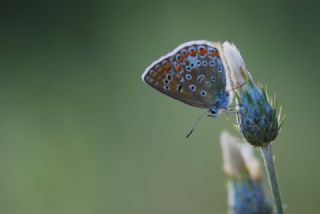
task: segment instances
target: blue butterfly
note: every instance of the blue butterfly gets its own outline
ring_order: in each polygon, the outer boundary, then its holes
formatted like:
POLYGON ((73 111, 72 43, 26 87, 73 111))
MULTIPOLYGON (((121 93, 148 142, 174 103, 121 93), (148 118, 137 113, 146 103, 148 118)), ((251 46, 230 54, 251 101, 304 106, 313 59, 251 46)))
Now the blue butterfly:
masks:
POLYGON ((146 69, 142 76, 143 81, 152 87, 166 95, 187 104, 200 108, 204 108, 208 109, 208 116, 215 117, 222 111, 227 110, 232 100, 232 93, 230 93, 230 81, 227 72, 227 66, 223 57, 222 50, 222 44, 209 42, 209 41, 200 40, 198 41, 193 41, 182 44, 166 55, 155 61, 149 66, 146 69))

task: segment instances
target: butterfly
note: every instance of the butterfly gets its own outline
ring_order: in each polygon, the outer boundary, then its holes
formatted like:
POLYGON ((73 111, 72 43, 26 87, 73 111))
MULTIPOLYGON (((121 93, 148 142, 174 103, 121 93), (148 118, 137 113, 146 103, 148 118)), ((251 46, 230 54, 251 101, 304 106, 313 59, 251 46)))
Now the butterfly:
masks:
POLYGON ((227 110, 232 100, 232 93, 230 93, 230 81, 227 72, 227 65, 224 60, 222 43, 215 42, 211 42, 203 40, 192 41, 181 44, 171 52, 155 61, 149 66, 146 69, 142 76, 142 80, 149 85, 164 94, 168 96, 184 103, 195 107, 208 109, 208 116, 215 117, 222 111, 227 110))

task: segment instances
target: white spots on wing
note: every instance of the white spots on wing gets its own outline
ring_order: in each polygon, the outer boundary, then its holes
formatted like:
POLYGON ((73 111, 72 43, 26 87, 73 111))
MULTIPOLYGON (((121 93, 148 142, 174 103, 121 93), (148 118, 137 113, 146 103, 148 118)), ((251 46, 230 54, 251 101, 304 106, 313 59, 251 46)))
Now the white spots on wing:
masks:
POLYGON ((201 74, 197 76, 197 81, 201 83, 205 77, 203 74, 201 74))
POLYGON ((204 60, 203 62, 202 60, 202 65, 203 67, 207 67, 208 64, 206 60, 204 60))
POLYGON ((164 85, 163 88, 165 90, 169 90, 169 86, 168 85, 164 85))
POLYGON ((191 67, 189 65, 185 67, 185 69, 188 73, 189 72, 191 71, 191 67))
POLYGON ((186 74, 185 77, 187 80, 191 80, 192 79, 192 75, 190 74, 186 74))
POLYGON ((200 96, 205 97, 207 96, 207 92, 205 90, 201 90, 200 92, 200 96))
POLYGON ((183 88, 182 84, 178 84, 176 89, 178 92, 182 92, 183 88))
POLYGON ((212 61, 209 61, 209 66, 214 67, 216 64, 214 60, 210 60, 212 61))
POLYGON ((196 86, 194 84, 190 84, 192 85, 189 85, 189 89, 191 92, 195 92, 196 90, 196 86))

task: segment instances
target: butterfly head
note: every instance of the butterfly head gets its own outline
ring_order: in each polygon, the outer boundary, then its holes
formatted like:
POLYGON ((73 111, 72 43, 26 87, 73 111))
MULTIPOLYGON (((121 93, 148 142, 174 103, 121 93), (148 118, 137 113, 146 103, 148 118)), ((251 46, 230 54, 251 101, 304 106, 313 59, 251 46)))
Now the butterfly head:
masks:
POLYGON ((208 110, 208 116, 214 118, 219 115, 220 112, 224 110, 227 110, 231 100, 230 99, 230 92, 226 91, 221 91, 217 97, 216 99, 217 99, 213 106, 208 110))
POLYGON ((208 111, 208 117, 212 117, 213 118, 217 117, 218 113, 219 113, 217 109, 214 107, 212 109, 211 107, 208 111))

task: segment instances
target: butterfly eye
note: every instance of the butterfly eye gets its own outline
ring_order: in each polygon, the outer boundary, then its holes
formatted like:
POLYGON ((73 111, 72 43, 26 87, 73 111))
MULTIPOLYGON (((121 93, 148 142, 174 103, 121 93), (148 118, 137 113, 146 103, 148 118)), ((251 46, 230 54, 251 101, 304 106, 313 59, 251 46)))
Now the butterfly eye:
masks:
POLYGON ((212 117, 216 117, 217 115, 217 111, 214 109, 209 109, 209 115, 207 116, 212 117))

